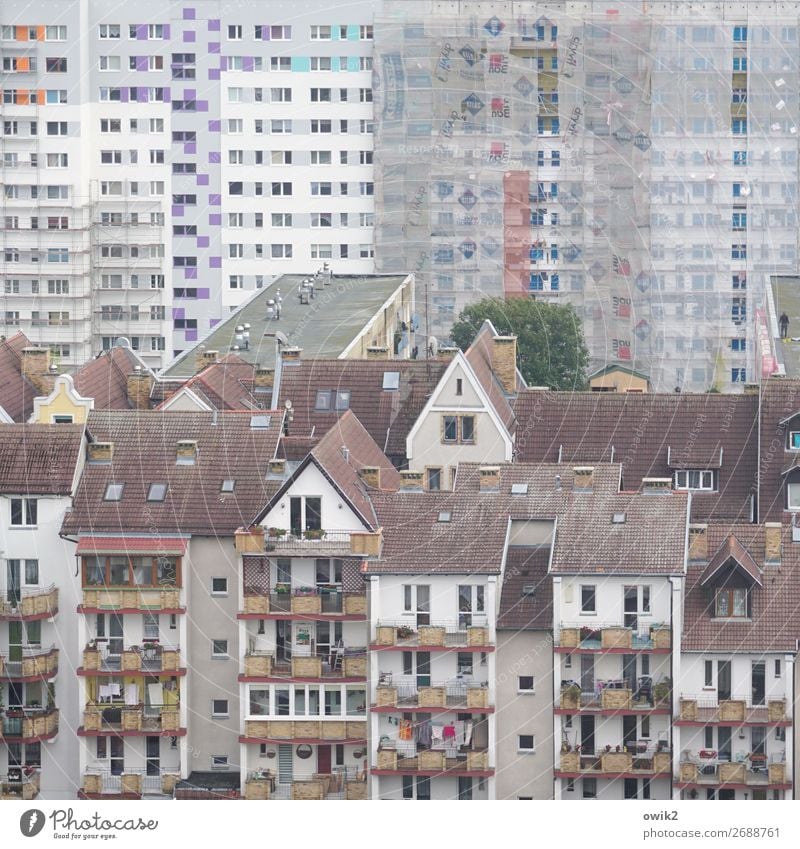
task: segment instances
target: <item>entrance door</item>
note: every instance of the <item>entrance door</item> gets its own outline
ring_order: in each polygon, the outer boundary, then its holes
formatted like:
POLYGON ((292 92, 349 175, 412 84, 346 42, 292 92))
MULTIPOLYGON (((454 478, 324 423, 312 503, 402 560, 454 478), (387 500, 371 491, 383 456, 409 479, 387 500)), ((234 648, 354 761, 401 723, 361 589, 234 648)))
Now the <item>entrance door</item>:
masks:
POLYGON ((149 776, 157 776, 160 772, 160 737, 156 736, 146 736, 146 774, 149 776))
POLYGON ((404 613, 415 613, 417 627, 430 625, 430 585, 404 585, 404 613))
POLYGON ((121 775, 124 771, 124 739, 120 737, 109 736, 110 756, 110 771, 112 775, 121 775))
POLYGON ((19 560, 7 560, 7 600, 15 609, 18 605, 21 598, 21 564, 19 560))
POLYGON ((633 778, 624 778, 624 792, 623 799, 638 799, 638 779, 633 778))
POLYGON ((284 784, 291 783, 293 779, 293 747, 289 744, 278 744, 278 782, 284 784))
POLYGON ((625 683, 625 687, 635 693, 637 689, 637 668, 636 655, 623 655, 622 676, 625 683))
POLYGON ((624 587, 624 608, 623 606, 624 618, 623 623, 626 628, 637 629, 638 621, 638 587, 634 586, 624 587))
POLYGON ((753 706, 765 705, 765 663, 761 661, 759 662, 753 662, 751 668, 751 680, 752 702, 753 706))
POLYGON ((8 622, 9 662, 21 662, 22 658, 23 634, 22 622, 8 622))
POLYGON ((581 656, 581 679, 580 681, 581 691, 585 693, 593 693, 595 685, 594 659, 593 655, 585 654, 581 656))
POLYGON ((581 715, 581 752, 585 754, 594 754, 595 750, 595 717, 591 715, 581 715))
POLYGON ((718 751, 718 759, 721 761, 730 762, 732 754, 731 728, 722 726, 717 729, 718 751))
POLYGON ((316 652, 318 656, 322 657, 323 661, 330 663, 334 648, 338 647, 343 648, 343 635, 341 622, 316 622, 316 652))
POLYGON ((727 660, 719 660, 718 664, 717 687, 719 700, 727 700, 731 699, 731 661, 727 660))
POLYGON ((291 621, 283 620, 276 620, 276 648, 277 660, 280 662, 289 662, 291 658, 291 621))
POLYGON ((124 642, 123 637, 124 632, 123 623, 123 619, 121 615, 112 612, 109 616, 109 646, 108 650, 111 655, 122 655, 124 642))
POLYGON ((331 745, 318 745, 318 757, 317 772, 324 774, 330 774, 332 771, 331 745))
POLYGON ((622 717, 623 723, 623 747, 628 746, 635 747, 637 739, 637 717, 627 715, 622 717))

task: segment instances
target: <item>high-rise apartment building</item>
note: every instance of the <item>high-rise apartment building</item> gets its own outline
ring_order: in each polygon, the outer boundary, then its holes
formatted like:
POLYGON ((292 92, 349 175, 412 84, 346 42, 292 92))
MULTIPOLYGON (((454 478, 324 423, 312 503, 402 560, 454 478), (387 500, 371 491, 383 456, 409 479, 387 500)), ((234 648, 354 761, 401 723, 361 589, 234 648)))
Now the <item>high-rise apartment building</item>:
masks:
POLYGON ((312 272, 326 260, 335 263, 336 271, 357 274, 373 271, 372 91, 371 78, 374 0, 357 0, 330 11, 311 1, 263 4, 206 0, 168 5, 147 0, 133 8, 96 0, 61 0, 45 3, 6 3, 0 13, 0 57, 3 73, 0 130, 0 222, 2 228, 0 333, 22 329, 35 343, 49 346, 65 364, 79 364, 125 335, 147 364, 158 367, 199 338, 256 290, 286 271, 312 272))
POLYGON ((619 360, 648 372, 656 388, 734 391, 753 379, 751 313, 761 301, 768 275, 797 270, 798 105, 798 3, 589 2, 464 2, 387 2, 376 22, 376 257, 379 271, 400 268, 416 273, 424 330, 445 336, 457 312, 469 302, 484 296, 529 296, 575 304, 596 366, 619 360))

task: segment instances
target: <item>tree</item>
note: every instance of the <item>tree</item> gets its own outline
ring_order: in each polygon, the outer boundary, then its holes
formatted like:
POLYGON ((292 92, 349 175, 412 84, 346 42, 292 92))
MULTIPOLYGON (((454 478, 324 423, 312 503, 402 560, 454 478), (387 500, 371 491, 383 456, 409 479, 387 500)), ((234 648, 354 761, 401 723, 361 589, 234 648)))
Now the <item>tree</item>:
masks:
POLYGON ((518 366, 526 382, 532 386, 546 386, 560 390, 583 390, 586 385, 586 369, 589 357, 585 343, 580 319, 571 305, 558 305, 521 297, 512 299, 487 298, 466 307, 460 314, 452 329, 452 339, 463 351, 469 347, 486 319, 490 320, 499 335, 517 335, 518 366))

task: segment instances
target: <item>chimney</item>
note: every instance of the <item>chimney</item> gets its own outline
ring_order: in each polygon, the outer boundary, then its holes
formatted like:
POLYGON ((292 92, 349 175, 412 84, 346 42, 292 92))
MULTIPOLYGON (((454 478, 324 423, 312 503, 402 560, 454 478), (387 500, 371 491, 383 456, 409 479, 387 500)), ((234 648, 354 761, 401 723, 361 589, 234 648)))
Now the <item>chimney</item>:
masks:
POLYGON ((127 376, 127 396, 130 403, 133 408, 139 410, 148 410, 150 405, 150 394, 153 384, 153 380, 150 374, 141 370, 141 367, 137 366, 135 371, 127 376))
POLYGON ((781 562, 781 523, 765 523, 765 565, 778 566, 781 562))
POLYGON ((664 494, 670 494, 672 491, 672 478, 642 478, 642 493, 661 495, 664 494))
POLYGON ((419 471, 403 470, 400 473, 400 492, 423 492, 423 472, 419 471))
POLYGON ((573 489, 577 491, 592 491, 593 487, 593 477, 594 467, 574 467, 573 472, 574 476, 573 489))
POLYGON ((275 369, 266 367, 256 366, 254 374, 254 384, 256 388, 263 389, 271 389, 274 387, 275 369))
POLYGON ((366 466, 358 469, 358 474, 364 482, 369 488, 379 490, 381 482, 381 472, 380 467, 374 466, 366 466))
POLYGON ((219 353, 217 350, 207 350, 203 347, 198 349, 195 355, 195 373, 200 372, 208 366, 217 362, 219 353))
POLYGON ((459 349, 454 346, 440 346, 437 351, 437 359, 450 362, 455 356, 459 349))
POLYGON ((91 442, 87 444, 87 462, 91 464, 106 464, 111 463, 113 456, 113 450, 114 444, 111 442, 91 442))
POLYGON ((198 453, 198 448, 197 441, 193 440, 179 440, 176 446, 176 465, 194 465, 197 459, 198 453))
POLYGON ((389 349, 385 346, 372 345, 367 347, 366 352, 366 358, 369 360, 385 360, 389 359, 389 349))
POLYGON ((28 379, 39 394, 46 395, 52 391, 52 382, 49 370, 50 362, 50 352, 48 348, 27 347, 22 349, 22 375, 28 379))
POLYGON ((759 384, 748 383, 744 385, 743 392, 745 394, 750 395, 759 394, 759 384))
POLYGON ((286 467, 286 460, 276 458, 269 461, 268 468, 268 478, 279 478, 281 479, 285 477, 286 467))
POLYGON ((689 561, 706 561, 708 558, 707 543, 707 525, 690 525, 689 530, 689 561))
POLYGON ((516 375, 517 336, 494 336, 492 349, 492 369, 506 395, 515 395, 517 386, 516 375))
POLYGON ((479 470, 480 492, 498 492, 500 488, 500 466, 481 466, 479 470))
POLYGON ((302 352, 302 348, 295 346, 286 346, 281 349, 281 358, 283 365, 289 365, 294 364, 300 361, 302 352))

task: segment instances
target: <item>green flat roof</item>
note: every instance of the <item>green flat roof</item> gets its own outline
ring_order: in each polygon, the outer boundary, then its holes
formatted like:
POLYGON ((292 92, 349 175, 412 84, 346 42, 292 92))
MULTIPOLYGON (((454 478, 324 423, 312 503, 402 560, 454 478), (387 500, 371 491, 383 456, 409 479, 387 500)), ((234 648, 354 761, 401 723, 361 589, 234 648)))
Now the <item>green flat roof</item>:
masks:
POLYGON ((279 331, 287 337, 290 345, 303 348, 303 358, 336 358, 345 350, 382 306, 406 279, 408 275, 379 275, 333 276, 329 284, 314 291, 314 297, 309 304, 301 304, 298 292, 303 281, 315 275, 285 274, 255 295, 209 332, 207 336, 175 358, 161 373, 166 377, 191 377, 195 372, 195 355, 201 346, 206 350, 216 350, 222 356, 230 352, 237 343, 241 348, 235 353, 249 362, 272 368, 275 363, 275 339, 263 334, 279 331), (281 319, 267 319, 268 300, 276 298, 279 292, 282 298, 281 319), (249 347, 245 349, 236 339, 236 326, 250 323, 249 347))

